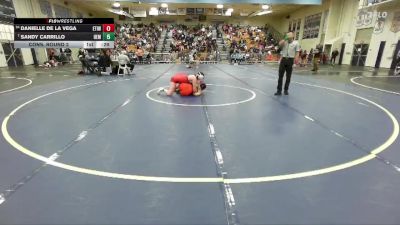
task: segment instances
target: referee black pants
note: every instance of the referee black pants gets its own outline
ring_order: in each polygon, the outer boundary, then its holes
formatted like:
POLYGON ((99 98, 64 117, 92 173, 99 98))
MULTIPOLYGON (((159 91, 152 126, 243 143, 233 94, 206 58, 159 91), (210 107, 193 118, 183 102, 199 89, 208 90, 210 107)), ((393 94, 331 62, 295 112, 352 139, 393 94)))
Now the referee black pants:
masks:
POLYGON ((277 90, 278 92, 282 92, 282 89, 283 77, 286 71, 286 80, 284 89, 286 92, 289 88, 290 81, 293 68, 294 58, 282 58, 280 62, 279 69, 279 76, 277 90))

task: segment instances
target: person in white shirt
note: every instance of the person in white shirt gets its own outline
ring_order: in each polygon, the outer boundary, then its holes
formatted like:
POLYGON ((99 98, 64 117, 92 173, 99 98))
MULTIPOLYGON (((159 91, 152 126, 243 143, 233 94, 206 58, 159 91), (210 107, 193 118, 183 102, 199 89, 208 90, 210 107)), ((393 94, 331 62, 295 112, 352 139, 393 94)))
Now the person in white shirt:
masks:
POLYGON ((286 80, 284 88, 284 94, 287 95, 289 94, 288 91, 295 58, 298 59, 298 53, 300 50, 300 46, 297 41, 294 40, 294 35, 292 32, 288 32, 290 33, 287 33, 284 39, 279 42, 279 46, 281 47, 281 57, 279 68, 279 77, 278 81, 277 92, 273 95, 278 95, 278 96, 282 94, 282 89, 283 77, 286 71, 286 80))
POLYGON ((118 63, 122 66, 125 66, 126 65, 130 67, 129 76, 133 70, 134 66, 134 65, 130 63, 130 60, 128 56, 127 57, 127 52, 124 50, 122 50, 120 55, 119 55, 117 59, 118 59, 118 63))

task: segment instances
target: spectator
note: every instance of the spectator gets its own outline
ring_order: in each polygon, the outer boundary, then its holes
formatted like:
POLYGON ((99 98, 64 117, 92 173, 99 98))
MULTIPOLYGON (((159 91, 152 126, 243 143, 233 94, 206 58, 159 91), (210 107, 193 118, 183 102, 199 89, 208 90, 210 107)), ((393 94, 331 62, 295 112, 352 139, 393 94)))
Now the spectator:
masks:
POLYGON ((315 47, 317 48, 313 51, 314 56, 313 61, 313 69, 310 71, 317 72, 319 68, 318 67, 319 61, 321 58, 323 51, 322 53, 322 48, 323 48, 321 44, 319 44, 315 47))
POLYGON ((78 72, 78 74, 83 75, 86 68, 85 65, 85 52, 83 48, 80 48, 78 52, 78 58, 81 63, 82 67, 81 71, 78 72))
POLYGON ((138 47, 138 49, 136 51, 136 56, 138 57, 139 63, 143 63, 144 50, 140 47, 138 47))
POLYGON ((66 56, 67 60, 71 65, 72 62, 72 52, 70 48, 66 48, 65 51, 66 56))
POLYGON ((298 53, 300 49, 298 42, 294 40, 294 35, 291 31, 286 35, 285 39, 280 41, 279 45, 282 49, 281 53, 282 57, 282 58, 279 65, 279 76, 278 81, 277 92, 273 95, 278 95, 279 97, 282 93, 282 91, 283 77, 286 71, 286 79, 284 87, 284 94, 287 95, 289 94, 288 91, 291 78, 292 70, 293 65, 294 61, 298 59, 298 53))
POLYGON ((313 58, 314 50, 315 49, 311 48, 309 53, 307 57, 308 63, 311 63, 313 58))
POLYGON ((154 52, 156 47, 158 43, 159 38, 163 29, 161 26, 156 26, 152 23, 148 25, 138 24, 134 26, 125 24, 121 25, 117 25, 116 32, 116 36, 115 45, 117 49, 124 49, 129 51, 140 47, 150 52, 154 52))
POLYGON ((339 52, 337 48, 336 47, 332 53, 331 62, 332 65, 336 64, 335 63, 337 55, 338 57, 339 52))
MULTIPOLYGON (((109 50, 102 50, 100 55, 98 64, 100 68, 99 75, 101 75, 101 72, 107 72, 107 69, 107 68, 111 68, 112 61, 110 55, 111 57, 111 51, 109 50)), ((110 71, 108 71, 108 72, 112 72, 110 71)))
MULTIPOLYGON (((126 65, 130 67, 129 75, 130 75, 134 68, 134 65, 130 63, 130 60, 128 56, 127 57, 127 53, 124 49, 122 52, 121 50, 121 54, 118 57, 118 62, 120 66, 124 66, 126 65)), ((117 73, 119 72, 118 70, 117 73)))
POLYGON ((49 61, 52 60, 56 60, 55 50, 53 49, 51 49, 50 52, 49 57, 49 61))
POLYGON ((307 64, 307 52, 308 51, 304 50, 301 55, 301 64, 299 65, 303 66, 306 66, 307 64))

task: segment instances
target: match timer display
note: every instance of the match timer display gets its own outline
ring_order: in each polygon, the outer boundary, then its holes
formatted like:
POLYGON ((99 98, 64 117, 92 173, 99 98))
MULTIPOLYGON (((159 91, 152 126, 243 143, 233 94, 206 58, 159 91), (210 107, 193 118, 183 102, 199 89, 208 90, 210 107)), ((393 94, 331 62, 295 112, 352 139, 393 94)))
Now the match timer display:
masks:
POLYGON ((85 18, 81 19, 73 18, 49 18, 45 19, 31 18, 14 18, 14 43, 16 48, 114 48, 115 33, 115 27, 113 18, 85 18))

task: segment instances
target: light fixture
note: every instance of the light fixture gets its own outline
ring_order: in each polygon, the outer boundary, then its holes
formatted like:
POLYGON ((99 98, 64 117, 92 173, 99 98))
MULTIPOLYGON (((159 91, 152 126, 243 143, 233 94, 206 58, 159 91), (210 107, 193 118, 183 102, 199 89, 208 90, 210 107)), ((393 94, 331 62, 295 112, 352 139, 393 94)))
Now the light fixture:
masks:
POLYGON ((164 3, 162 3, 161 6, 163 8, 167 8, 168 6, 168 4, 164 3))
POLYGON ((231 16, 232 12, 233 12, 233 8, 230 8, 226 10, 225 15, 226 16, 231 16))
POLYGON ((268 14, 272 13, 272 10, 268 10, 270 11, 262 11, 258 13, 257 12, 257 16, 265 15, 268 14))
POLYGON ((151 7, 149 11, 149 15, 152 16, 157 16, 159 13, 157 8, 155 7, 151 7))
POLYGON ((268 5, 262 5, 262 9, 266 10, 270 8, 270 6, 268 5))
POLYGON ((132 18, 134 17, 130 14, 122 10, 118 9, 108 9, 108 11, 114 13, 114 14, 123 15, 130 18, 132 18))
POLYGON ((113 7, 118 8, 120 7, 120 3, 118 2, 114 2, 113 5, 113 7))
POLYGON ((218 9, 222 9, 223 7, 223 5, 222 4, 218 4, 217 7, 218 9))

